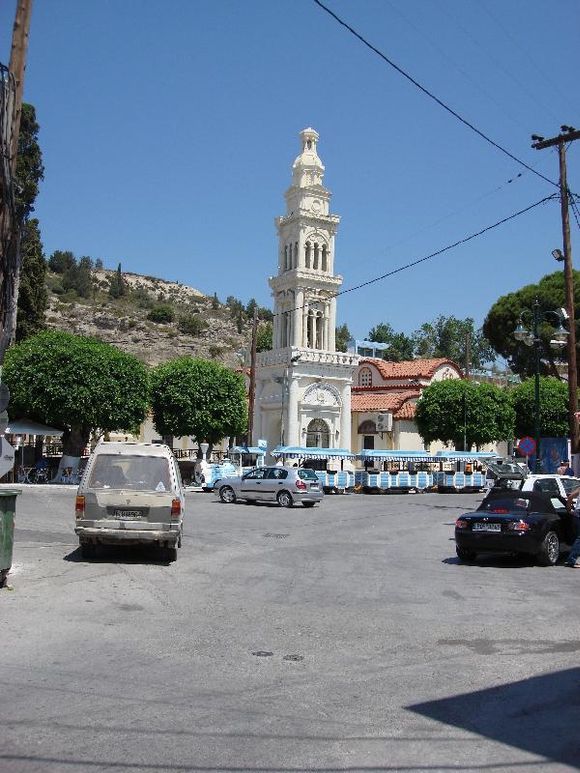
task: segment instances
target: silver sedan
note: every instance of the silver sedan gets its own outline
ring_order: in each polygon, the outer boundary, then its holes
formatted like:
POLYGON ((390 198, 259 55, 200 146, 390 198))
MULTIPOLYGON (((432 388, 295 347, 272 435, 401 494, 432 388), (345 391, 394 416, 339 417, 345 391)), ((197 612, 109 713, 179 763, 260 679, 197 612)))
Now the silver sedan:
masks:
POLYGON ((241 477, 230 477, 219 480, 215 487, 221 501, 225 503, 232 503, 239 499, 247 501, 266 501, 275 502, 284 507, 292 507, 295 502, 300 502, 306 507, 312 507, 323 499, 324 495, 322 486, 315 472, 311 469, 279 466, 255 468, 241 477))

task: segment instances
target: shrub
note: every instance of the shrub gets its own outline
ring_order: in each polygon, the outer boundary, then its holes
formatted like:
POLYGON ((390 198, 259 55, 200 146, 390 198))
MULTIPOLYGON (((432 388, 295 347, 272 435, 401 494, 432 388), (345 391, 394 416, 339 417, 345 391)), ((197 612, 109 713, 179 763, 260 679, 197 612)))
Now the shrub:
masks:
POLYGON ((178 325, 179 329, 182 333, 194 336, 197 336, 207 329, 208 323, 198 314, 187 314, 180 317, 178 325))
POLYGON ((169 323, 173 321, 175 316, 173 308, 167 305, 158 305, 149 312, 147 316, 148 320, 158 323, 169 323))

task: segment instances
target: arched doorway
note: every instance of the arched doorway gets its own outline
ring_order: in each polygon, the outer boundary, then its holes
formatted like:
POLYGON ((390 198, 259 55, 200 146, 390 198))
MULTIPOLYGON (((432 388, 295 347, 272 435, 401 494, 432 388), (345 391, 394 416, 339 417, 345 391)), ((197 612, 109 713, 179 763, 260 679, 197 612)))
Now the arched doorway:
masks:
POLYGON ((308 447, 330 448, 330 433, 328 425, 323 419, 312 419, 307 426, 306 443, 307 448, 308 447))

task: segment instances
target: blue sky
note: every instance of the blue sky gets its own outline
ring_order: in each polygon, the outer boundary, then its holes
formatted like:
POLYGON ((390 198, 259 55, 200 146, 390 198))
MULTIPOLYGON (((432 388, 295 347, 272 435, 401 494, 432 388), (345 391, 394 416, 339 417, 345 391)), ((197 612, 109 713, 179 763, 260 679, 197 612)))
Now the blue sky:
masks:
MULTIPOLYGON (((488 145, 437 106, 308 0, 34 0, 24 98, 36 106, 46 172, 36 210, 47 256, 57 248, 103 260, 106 266, 180 281, 223 299, 230 295, 272 306, 266 278, 276 270, 277 242, 273 218, 285 212, 283 194, 291 180, 291 165, 299 150, 298 131, 311 125, 320 133, 319 152, 326 167, 325 183, 333 193, 332 210, 342 217, 336 244, 336 269, 344 278, 345 289, 431 253, 554 192, 555 188, 488 145)), ((530 149, 530 133, 554 137, 562 123, 580 127, 577 75, 580 44, 580 4, 573 0, 326 0, 328 6, 415 78, 489 136, 549 178, 557 181, 557 153, 530 149)), ((559 268, 549 253, 562 242, 558 201, 553 201, 458 249, 339 299, 337 316, 360 339, 381 320, 408 334, 440 314, 474 318, 479 326, 495 299, 559 268)), ((16 0, 0 5, 0 59, 7 64, 16 0)), ((568 152, 570 188, 580 192, 580 145, 577 141, 568 152)), ((572 219, 573 246, 580 232, 572 219)))

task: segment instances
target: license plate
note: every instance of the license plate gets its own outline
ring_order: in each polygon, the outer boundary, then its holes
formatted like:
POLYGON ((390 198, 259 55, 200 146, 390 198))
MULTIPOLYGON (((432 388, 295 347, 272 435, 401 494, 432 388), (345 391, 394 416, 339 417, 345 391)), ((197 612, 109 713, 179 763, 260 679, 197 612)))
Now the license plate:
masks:
POLYGON ((125 510, 115 509, 112 514, 114 518, 121 519, 137 519, 143 517, 143 512, 140 510, 125 510))
POLYGON ((501 524, 497 523, 474 523, 472 531, 495 532, 501 532, 501 524))
POLYGON ((319 484, 317 483, 311 483, 310 486, 311 489, 319 489, 319 484))

